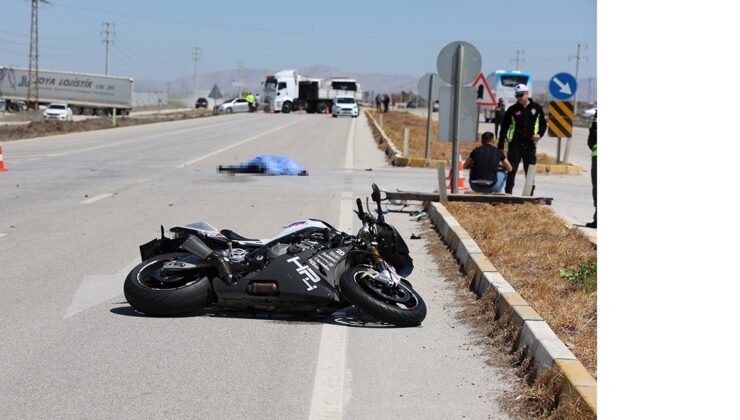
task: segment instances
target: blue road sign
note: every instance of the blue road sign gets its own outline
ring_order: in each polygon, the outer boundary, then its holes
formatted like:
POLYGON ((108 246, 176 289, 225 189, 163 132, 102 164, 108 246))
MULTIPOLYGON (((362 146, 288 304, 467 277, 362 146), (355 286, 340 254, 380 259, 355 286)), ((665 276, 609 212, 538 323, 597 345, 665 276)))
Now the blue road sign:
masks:
POLYGON ((575 93, 577 89, 577 82, 571 74, 563 72, 552 77, 549 84, 549 90, 552 97, 561 101, 570 99, 575 93))

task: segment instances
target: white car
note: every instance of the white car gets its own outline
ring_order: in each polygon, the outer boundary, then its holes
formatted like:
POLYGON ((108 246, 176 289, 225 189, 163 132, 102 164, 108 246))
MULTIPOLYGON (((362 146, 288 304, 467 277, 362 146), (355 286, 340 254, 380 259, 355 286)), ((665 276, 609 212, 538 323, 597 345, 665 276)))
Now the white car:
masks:
POLYGON ((44 119, 60 120, 67 121, 73 121, 73 113, 70 107, 66 104, 53 103, 48 105, 43 113, 44 119))
POLYGON ((595 107, 593 108, 587 109, 583 111, 581 115, 584 117, 592 117, 596 114, 597 110, 597 108, 595 107))
POLYGON ((244 98, 234 98, 224 102, 216 107, 216 111, 219 112, 231 113, 234 112, 249 112, 249 106, 247 100, 244 98))
POLYGON ((349 96, 339 96, 334 99, 332 106, 332 117, 337 117, 343 115, 351 116, 355 119, 359 114, 359 108, 357 103, 353 97, 349 96))

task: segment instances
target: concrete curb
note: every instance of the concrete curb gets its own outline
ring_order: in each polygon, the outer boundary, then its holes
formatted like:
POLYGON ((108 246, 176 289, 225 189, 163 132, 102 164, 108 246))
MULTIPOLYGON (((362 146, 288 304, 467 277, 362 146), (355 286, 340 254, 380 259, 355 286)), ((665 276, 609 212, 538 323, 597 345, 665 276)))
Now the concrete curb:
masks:
POLYGON ((505 314, 509 315, 520 332, 516 345, 518 349, 524 348, 529 356, 533 358, 536 377, 553 368, 558 368, 560 381, 558 398, 561 402, 568 398, 575 398, 578 407, 595 417, 597 412, 596 395, 596 381, 557 336, 543 319, 505 279, 483 253, 478 245, 459 223, 441 203, 429 202, 426 206, 426 210, 437 231, 460 263, 464 274, 474 273, 469 289, 480 296, 492 289, 495 295, 494 306, 497 319, 505 314))
POLYGON ((536 173, 556 174, 563 175, 581 175, 582 169, 579 165, 571 164, 542 164, 538 163, 536 166, 536 173))
POLYGON ((380 134, 382 138, 389 146, 385 149, 385 154, 391 158, 394 165, 398 158, 402 158, 402 154, 392 141, 380 126, 371 115, 367 112, 365 112, 365 116, 371 121, 374 127, 380 134))

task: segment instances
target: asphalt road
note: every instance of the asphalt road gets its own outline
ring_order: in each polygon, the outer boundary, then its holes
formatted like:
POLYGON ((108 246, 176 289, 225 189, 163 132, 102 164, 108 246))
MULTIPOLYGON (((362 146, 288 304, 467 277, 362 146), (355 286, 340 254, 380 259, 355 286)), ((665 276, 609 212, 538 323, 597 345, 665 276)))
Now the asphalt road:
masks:
POLYGON ((142 317, 131 309, 121 294, 124 276, 138 261, 138 245, 158 236, 160 228, 202 220, 250 237, 271 237, 290 222, 308 217, 322 218, 350 232, 359 228, 350 211, 355 197, 369 195, 371 181, 387 188, 432 190, 436 182, 430 170, 388 168, 372 141, 365 119, 335 119, 322 115, 281 115, 256 113, 162 123, 4 143, 3 147, 7 171, 0 176, 0 418, 377 418, 507 418, 497 398, 512 385, 507 372, 488 365, 471 331, 454 318, 459 305, 450 285, 441 280, 434 258, 426 253, 424 240, 407 240, 419 227, 402 214, 390 214, 390 220, 406 238, 417 266, 410 279, 428 303, 428 317, 421 327, 402 329, 352 323, 352 311, 333 317, 252 316, 208 311, 203 315, 181 318, 142 317), (248 160, 260 154, 288 155, 308 167, 309 177, 228 176, 216 173, 216 165, 248 160))

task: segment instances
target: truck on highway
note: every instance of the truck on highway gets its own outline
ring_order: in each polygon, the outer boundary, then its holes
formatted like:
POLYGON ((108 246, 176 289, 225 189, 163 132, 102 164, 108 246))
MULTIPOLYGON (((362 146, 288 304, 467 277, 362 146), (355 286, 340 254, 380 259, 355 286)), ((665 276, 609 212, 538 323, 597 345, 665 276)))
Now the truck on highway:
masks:
MULTIPOLYGON (((115 108, 118 114, 127 115, 132 107, 132 102, 134 82, 132 78, 49 70, 38 70, 38 101, 41 106, 52 103, 67 103, 75 114, 92 115, 110 115, 115 108)), ((26 101, 29 87, 28 68, 6 67, 0 66, 0 100, 11 104, 26 101)))
POLYGON ((355 79, 335 77, 328 80, 323 80, 319 78, 312 78, 301 74, 294 70, 283 70, 272 75, 268 75, 264 83, 263 108, 266 112, 280 112, 287 113, 302 109, 310 113, 317 112, 322 113, 330 111, 334 98, 340 96, 351 96, 358 102, 362 100, 361 86, 355 79))

